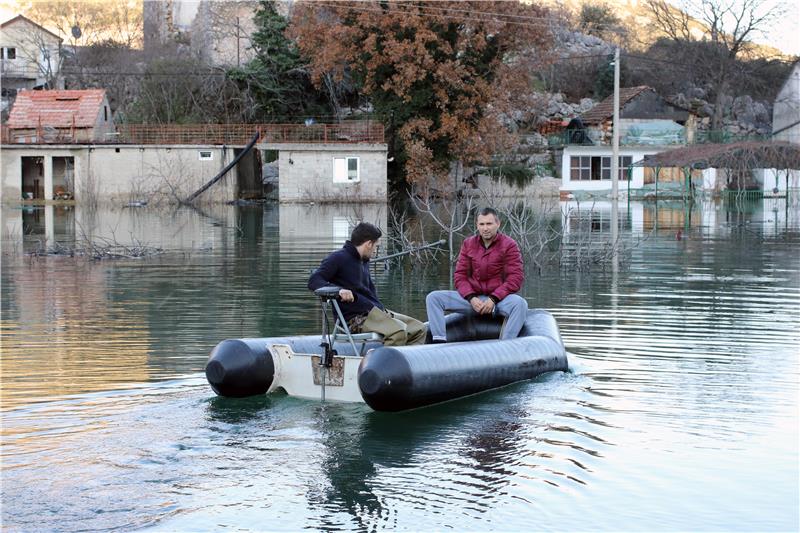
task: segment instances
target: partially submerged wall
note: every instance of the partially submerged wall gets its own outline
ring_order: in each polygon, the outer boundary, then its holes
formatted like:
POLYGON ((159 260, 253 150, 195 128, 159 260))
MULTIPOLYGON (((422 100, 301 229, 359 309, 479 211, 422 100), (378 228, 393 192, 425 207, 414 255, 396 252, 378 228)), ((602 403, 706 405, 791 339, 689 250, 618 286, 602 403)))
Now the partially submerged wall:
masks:
MULTIPOLYGON (((23 198, 22 187, 23 158, 41 158, 43 163, 44 200, 54 199, 53 159, 57 158, 56 167, 66 159, 73 163, 72 197, 79 203, 95 201, 122 204, 133 202, 161 203, 176 202, 187 197, 215 176, 233 157, 233 149, 211 146, 170 146, 92 145, 3 145, 2 150, 2 181, 0 188, 3 203, 14 203, 23 198)), ((198 198, 199 202, 223 202, 237 198, 237 179, 235 167, 223 179, 198 198)))
POLYGON ((387 199, 387 144, 280 144, 279 149, 279 198, 281 202, 376 202, 385 203, 387 199), (341 165, 347 166, 344 170, 341 165))

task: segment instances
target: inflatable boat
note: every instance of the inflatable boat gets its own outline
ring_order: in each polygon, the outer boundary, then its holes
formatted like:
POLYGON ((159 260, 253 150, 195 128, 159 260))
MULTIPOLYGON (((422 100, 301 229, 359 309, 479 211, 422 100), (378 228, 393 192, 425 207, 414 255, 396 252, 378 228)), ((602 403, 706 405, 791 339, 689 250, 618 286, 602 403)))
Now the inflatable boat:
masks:
POLYGON ((233 339, 224 340, 213 349, 205 368, 206 376, 214 392, 221 396, 242 397, 282 390, 290 395, 304 398, 365 403, 377 411, 398 411, 426 406, 475 394, 533 378, 543 373, 568 370, 566 352, 555 320, 549 312, 540 309, 530 310, 519 336, 515 339, 499 340, 503 319, 454 313, 446 316, 448 343, 395 347, 384 346, 378 334, 351 334, 336 303, 337 287, 327 287, 316 291, 323 301, 323 335, 233 339), (330 317, 334 327, 328 327, 330 317))

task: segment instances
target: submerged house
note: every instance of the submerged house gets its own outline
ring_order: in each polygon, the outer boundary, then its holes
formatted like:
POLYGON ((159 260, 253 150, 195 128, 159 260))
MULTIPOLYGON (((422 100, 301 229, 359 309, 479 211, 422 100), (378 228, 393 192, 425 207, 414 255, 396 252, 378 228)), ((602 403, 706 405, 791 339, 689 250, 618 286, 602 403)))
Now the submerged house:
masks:
MULTIPOLYGON (((620 113, 619 190, 622 195, 628 190, 633 194, 643 194, 657 179, 651 168, 633 167, 633 163, 667 148, 693 142, 696 131, 696 114, 669 103, 648 86, 620 88, 620 113)), ((561 169, 562 183, 560 189, 562 198, 572 195, 588 194, 605 195, 612 189, 611 171, 613 121, 613 94, 572 122, 565 133, 561 169)), ((680 182, 683 175, 670 169, 662 169, 657 181, 662 183, 671 181, 680 182)))
MULTIPOLYGON (((49 144, 74 143, 102 142, 115 132, 109 104, 104 90, 99 89, 83 90, 28 90, 19 92, 6 124, 3 128, 3 142, 26 145, 49 144)), ((4 148, 3 173, 19 177, 20 195, 13 195, 25 199, 73 199, 75 192, 75 154, 69 150, 35 150, 30 154, 13 157, 14 152, 4 148)))
POLYGON ((387 147, 382 124, 371 121, 348 121, 335 124, 257 124, 121 125, 114 129, 105 99, 75 99, 72 94, 68 99, 54 99, 58 106, 47 113, 38 111, 38 106, 22 106, 2 129, 2 159, 0 163, 0 190, 3 202, 69 200, 77 202, 109 202, 118 204, 175 203, 194 200, 215 203, 262 198, 265 192, 262 176, 263 161, 273 161, 278 171, 278 199, 282 202, 366 202, 385 203, 387 199, 387 147), (72 113, 64 113, 64 106, 72 106, 72 113), (81 104, 93 102, 85 111, 81 104))

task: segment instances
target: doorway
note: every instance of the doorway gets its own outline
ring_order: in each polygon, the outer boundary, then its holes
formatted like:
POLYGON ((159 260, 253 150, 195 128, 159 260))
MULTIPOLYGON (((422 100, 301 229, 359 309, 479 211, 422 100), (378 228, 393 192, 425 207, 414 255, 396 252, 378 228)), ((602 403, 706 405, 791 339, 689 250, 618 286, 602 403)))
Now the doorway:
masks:
POLYGON ((44 199, 44 158, 39 156, 27 157, 22 156, 21 159, 22 181, 22 197, 27 200, 44 199))
POLYGON ((70 200, 74 199, 74 157, 52 157, 53 184, 53 200, 70 200))

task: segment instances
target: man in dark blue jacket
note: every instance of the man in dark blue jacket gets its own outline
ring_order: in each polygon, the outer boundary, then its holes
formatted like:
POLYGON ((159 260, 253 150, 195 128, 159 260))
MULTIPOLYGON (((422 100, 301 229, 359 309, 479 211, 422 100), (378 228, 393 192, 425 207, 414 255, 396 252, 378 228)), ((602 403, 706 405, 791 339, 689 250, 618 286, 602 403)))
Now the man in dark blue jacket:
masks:
POLYGON ((340 307, 352 333, 374 332, 384 335, 384 345, 391 346, 418 344, 424 344, 427 332, 425 324, 413 318, 386 309, 378 298, 374 284, 369 271, 369 261, 375 250, 382 233, 379 228, 369 223, 361 222, 353 230, 350 238, 341 249, 328 255, 310 277, 307 287, 313 291, 323 286, 332 285, 340 287, 340 307))

